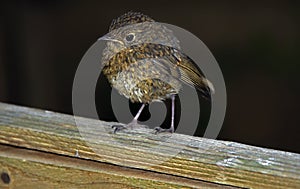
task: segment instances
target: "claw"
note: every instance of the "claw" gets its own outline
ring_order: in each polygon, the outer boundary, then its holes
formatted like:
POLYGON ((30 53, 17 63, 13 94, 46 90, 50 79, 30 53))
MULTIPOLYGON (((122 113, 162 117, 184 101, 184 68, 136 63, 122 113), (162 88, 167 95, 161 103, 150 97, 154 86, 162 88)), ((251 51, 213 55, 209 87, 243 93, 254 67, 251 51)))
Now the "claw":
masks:
POLYGON ((112 128, 114 129, 113 133, 116 134, 116 132, 121 131, 119 130, 127 129, 127 127, 123 125, 113 125, 112 128))
POLYGON ((165 132, 175 133, 174 132, 173 128, 166 129, 159 127, 155 127, 154 130, 155 130, 155 134, 165 132))
POLYGON ((147 128, 149 127, 145 125, 141 125, 137 123, 133 122, 130 123, 126 125, 114 125, 111 127, 115 130, 113 132, 114 134, 119 131, 126 129, 130 129, 143 128, 147 128))

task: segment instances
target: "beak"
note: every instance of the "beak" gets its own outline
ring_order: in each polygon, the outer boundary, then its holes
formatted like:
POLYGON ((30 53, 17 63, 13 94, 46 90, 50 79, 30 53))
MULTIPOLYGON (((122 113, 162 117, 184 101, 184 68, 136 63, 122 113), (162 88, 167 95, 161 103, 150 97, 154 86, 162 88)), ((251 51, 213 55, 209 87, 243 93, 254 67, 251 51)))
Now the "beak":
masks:
POLYGON ((99 40, 97 41, 101 40, 106 41, 110 41, 120 43, 123 45, 123 42, 119 40, 112 37, 111 37, 110 33, 107 34, 97 39, 99 40))

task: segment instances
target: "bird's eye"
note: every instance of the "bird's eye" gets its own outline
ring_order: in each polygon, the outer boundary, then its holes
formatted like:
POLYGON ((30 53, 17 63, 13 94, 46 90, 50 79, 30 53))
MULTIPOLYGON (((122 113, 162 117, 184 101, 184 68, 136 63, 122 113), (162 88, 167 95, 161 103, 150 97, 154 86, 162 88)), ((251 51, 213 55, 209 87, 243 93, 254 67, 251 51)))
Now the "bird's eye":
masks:
POLYGON ((131 33, 127 35, 125 39, 126 39, 127 42, 132 42, 134 40, 135 36, 135 35, 131 33))

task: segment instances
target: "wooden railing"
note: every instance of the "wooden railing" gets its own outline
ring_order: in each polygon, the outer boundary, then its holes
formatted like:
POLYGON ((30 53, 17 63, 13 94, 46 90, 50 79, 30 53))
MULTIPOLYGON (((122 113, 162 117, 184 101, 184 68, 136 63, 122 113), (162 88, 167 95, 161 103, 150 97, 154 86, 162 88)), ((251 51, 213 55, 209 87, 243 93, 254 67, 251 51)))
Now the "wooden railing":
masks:
POLYGON ((0 188, 300 188, 300 155, 293 153, 256 147, 232 142, 208 139, 177 134, 163 133, 156 135, 149 129, 125 130, 116 134, 111 133, 111 126, 116 123, 111 123, 84 118, 75 118, 80 126, 80 133, 73 116, 47 111, 0 103, 0 188))

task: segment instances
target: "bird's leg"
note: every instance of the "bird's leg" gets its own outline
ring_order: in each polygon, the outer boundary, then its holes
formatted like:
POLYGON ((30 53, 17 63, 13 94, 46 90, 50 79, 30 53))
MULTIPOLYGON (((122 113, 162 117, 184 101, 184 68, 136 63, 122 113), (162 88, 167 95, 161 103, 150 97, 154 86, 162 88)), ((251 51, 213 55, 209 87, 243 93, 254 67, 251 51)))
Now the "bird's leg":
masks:
POLYGON ((133 128, 137 126, 139 126, 138 121, 138 119, 141 114, 143 109, 144 109, 145 105, 146 104, 142 104, 141 108, 139 110, 131 122, 127 124, 127 127, 133 128))
POLYGON ((160 127, 158 127, 154 128, 155 132, 155 134, 163 132, 168 132, 173 133, 174 131, 174 127, 175 111, 175 95, 172 95, 171 98, 172 102, 171 113, 171 127, 168 129, 164 129, 160 127))
POLYGON ((141 108, 139 110, 131 122, 126 125, 113 125, 112 128, 114 128, 114 133, 116 133, 118 131, 129 128, 132 129, 136 127, 145 127, 147 126, 143 126, 139 124, 138 123, 138 119, 141 114, 143 109, 144 109, 145 105, 146 104, 142 104, 141 108))

